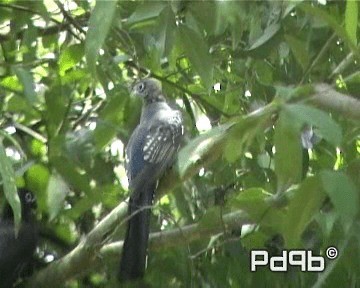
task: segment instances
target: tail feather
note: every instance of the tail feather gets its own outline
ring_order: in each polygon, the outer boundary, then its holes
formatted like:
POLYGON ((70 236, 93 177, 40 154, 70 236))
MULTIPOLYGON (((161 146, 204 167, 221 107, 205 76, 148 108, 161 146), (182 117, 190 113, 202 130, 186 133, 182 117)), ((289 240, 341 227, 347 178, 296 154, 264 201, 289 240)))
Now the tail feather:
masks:
POLYGON ((142 191, 133 191, 139 193, 132 193, 137 197, 130 197, 128 212, 129 219, 122 252, 122 255, 118 277, 120 281, 125 281, 139 279, 143 277, 145 272, 150 224, 150 220, 151 212, 150 207, 152 204, 155 187, 147 187, 142 189, 142 191))

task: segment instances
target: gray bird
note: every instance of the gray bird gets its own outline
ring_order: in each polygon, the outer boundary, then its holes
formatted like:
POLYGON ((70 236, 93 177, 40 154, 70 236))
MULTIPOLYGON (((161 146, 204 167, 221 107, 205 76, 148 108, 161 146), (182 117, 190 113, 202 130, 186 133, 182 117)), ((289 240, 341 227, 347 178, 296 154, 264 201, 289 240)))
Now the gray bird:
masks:
POLYGON ((129 218, 123 249, 119 272, 119 280, 123 281, 139 279, 143 277, 145 273, 151 209, 150 208, 153 203, 154 195, 158 181, 172 164, 182 141, 184 130, 181 112, 172 108, 168 105, 162 92, 161 83, 157 80, 152 78, 149 78, 138 81, 132 88, 132 94, 143 98, 143 104, 140 122, 132 134, 126 148, 126 169, 129 182, 129 188, 131 192, 128 211, 129 218))

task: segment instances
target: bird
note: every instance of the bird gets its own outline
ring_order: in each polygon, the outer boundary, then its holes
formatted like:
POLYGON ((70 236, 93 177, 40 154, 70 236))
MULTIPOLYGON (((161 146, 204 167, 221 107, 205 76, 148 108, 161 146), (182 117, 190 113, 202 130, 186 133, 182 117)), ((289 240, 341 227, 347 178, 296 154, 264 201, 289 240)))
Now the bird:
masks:
POLYGON ((129 183, 130 196, 128 208, 128 218, 118 277, 119 281, 133 281, 144 277, 146 266, 148 241, 149 235, 151 208, 158 182, 167 170, 172 166, 182 142, 184 131, 183 119, 180 111, 173 108, 168 104, 162 91, 162 87, 161 82, 153 78, 147 78, 137 81, 134 85, 130 94, 141 97, 143 101, 141 115, 139 123, 131 135, 126 148, 126 157, 125 166, 129 183))
POLYGON ((5 206, 0 221, 0 288, 11 288, 17 279, 22 276, 27 268, 28 268, 37 245, 37 240, 38 234, 33 215, 34 209, 36 209, 36 199, 33 193, 25 189, 19 189, 18 194, 21 205, 21 224, 17 235, 15 235, 14 220, 13 212, 8 202, 5 206))

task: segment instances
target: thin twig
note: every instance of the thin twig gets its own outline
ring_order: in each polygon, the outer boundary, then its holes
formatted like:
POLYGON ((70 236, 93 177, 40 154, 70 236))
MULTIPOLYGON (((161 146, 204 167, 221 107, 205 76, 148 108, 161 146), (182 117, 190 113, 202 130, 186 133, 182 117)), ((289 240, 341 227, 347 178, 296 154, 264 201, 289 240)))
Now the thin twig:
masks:
POLYGON ((69 13, 65 10, 64 6, 59 2, 61 1, 56 0, 55 2, 56 4, 59 8, 64 16, 65 19, 69 21, 74 27, 84 35, 86 35, 86 33, 84 29, 82 27, 75 19, 76 18, 71 17, 69 13))
POLYGON ((338 35, 334 32, 331 36, 326 42, 319 52, 316 57, 312 62, 310 66, 306 71, 303 76, 299 84, 303 84, 306 78, 314 67, 318 64, 318 63, 323 57, 329 48, 330 46, 337 36, 338 35))
POLYGON ((47 138, 43 136, 37 132, 33 130, 26 126, 19 123, 14 122, 11 124, 13 124, 15 128, 20 130, 31 136, 35 139, 38 140, 43 143, 47 143, 47 138))

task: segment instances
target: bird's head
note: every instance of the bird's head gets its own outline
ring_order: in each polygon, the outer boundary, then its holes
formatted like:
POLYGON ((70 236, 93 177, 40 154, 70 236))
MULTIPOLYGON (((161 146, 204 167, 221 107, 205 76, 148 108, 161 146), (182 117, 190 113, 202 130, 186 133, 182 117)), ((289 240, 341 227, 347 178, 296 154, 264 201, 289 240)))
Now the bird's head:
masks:
MULTIPOLYGON (((33 193, 26 189, 22 188, 21 188, 19 189, 18 190, 18 195, 20 200, 21 206, 22 221, 27 221, 31 220, 32 216, 31 216, 36 208, 37 208, 37 203, 36 198, 33 193)), ((13 220, 14 216, 13 215, 13 211, 9 203, 6 203, 6 204, 3 211, 2 216, 3 219, 13 220)))
POLYGON ((33 193, 26 189, 20 189, 19 188, 18 193, 22 206, 22 210, 28 209, 28 210, 37 208, 37 203, 36 198, 33 193))
POLYGON ((163 95, 162 94, 162 87, 161 82, 156 79, 152 78, 146 78, 135 82, 136 83, 132 86, 131 93, 131 94, 142 98, 145 102, 145 103, 149 103, 163 101, 165 100, 163 95))

